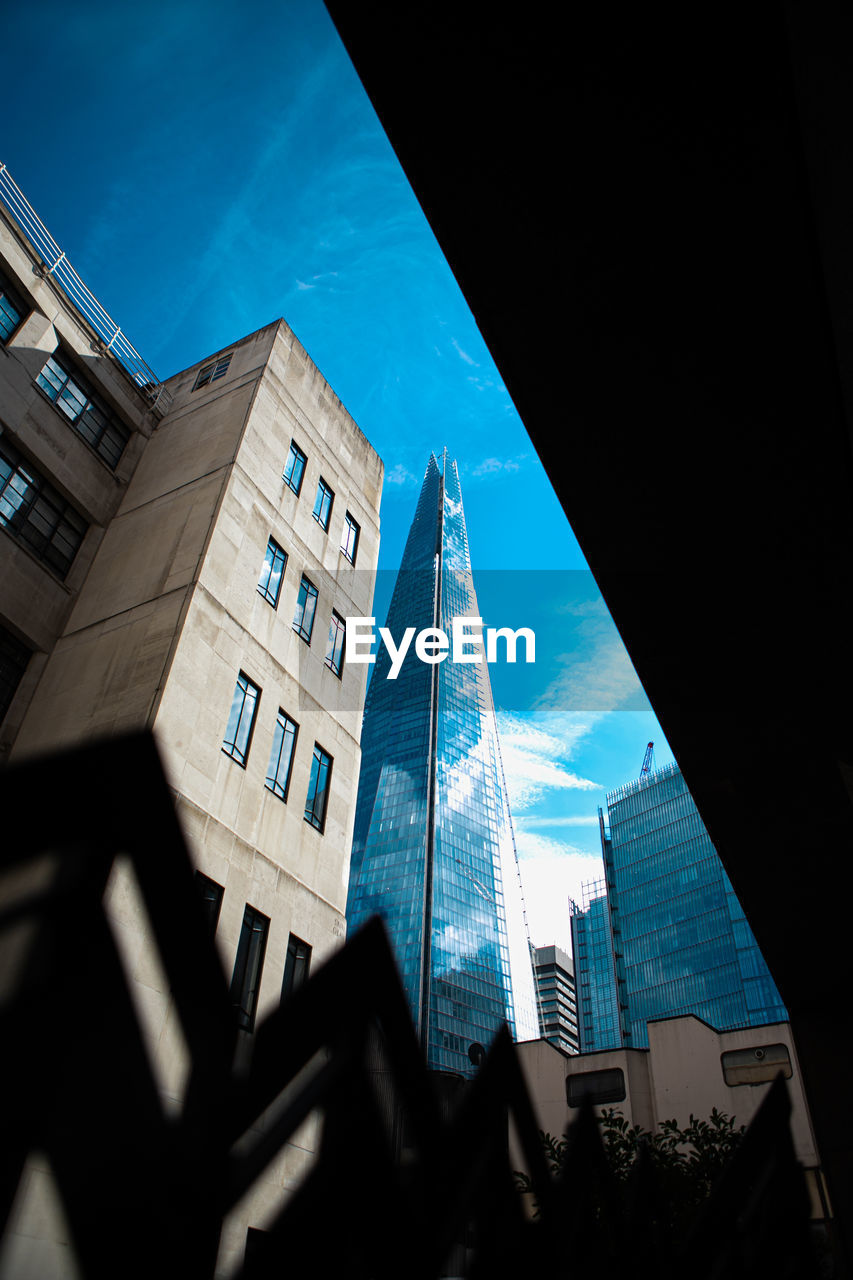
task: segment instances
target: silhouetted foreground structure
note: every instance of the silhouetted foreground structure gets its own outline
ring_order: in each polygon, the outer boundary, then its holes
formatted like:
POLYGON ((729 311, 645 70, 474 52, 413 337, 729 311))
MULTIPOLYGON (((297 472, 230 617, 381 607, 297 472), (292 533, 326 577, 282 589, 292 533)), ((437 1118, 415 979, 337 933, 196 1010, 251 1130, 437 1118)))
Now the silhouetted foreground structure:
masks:
POLYGON ((804 1190, 789 1139, 784 1086, 776 1087, 686 1245, 686 1254, 655 1234, 654 1185, 642 1168, 625 1198, 611 1180, 591 1111, 580 1115, 565 1183, 552 1186, 511 1041, 504 1031, 447 1120, 425 1068, 382 926, 374 920, 242 1043, 153 743, 134 736, 6 770, 0 781, 6 813, 27 815, 2 852, 3 1042, 2 1227, 29 1151, 40 1150, 53 1169, 81 1273, 87 1277, 213 1276, 222 1220, 306 1116, 319 1107, 324 1116, 319 1159, 265 1233, 252 1233, 242 1277, 300 1274, 347 1277, 550 1275, 614 1275, 643 1258, 655 1261, 661 1275, 738 1276, 757 1266, 775 1277, 810 1274, 804 1190), (121 962, 102 904, 104 887, 117 857, 129 858, 150 918, 152 938, 170 982, 192 1062, 180 1115, 169 1116, 161 1105, 121 962), (507 1144, 507 1118, 513 1121, 542 1209, 541 1220, 529 1221, 514 1186, 507 1144))

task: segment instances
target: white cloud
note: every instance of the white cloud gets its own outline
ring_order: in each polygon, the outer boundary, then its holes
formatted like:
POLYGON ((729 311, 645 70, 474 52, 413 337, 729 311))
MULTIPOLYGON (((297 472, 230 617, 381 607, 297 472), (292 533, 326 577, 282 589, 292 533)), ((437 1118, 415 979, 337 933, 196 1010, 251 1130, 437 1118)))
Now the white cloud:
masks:
POLYGON ((390 484, 400 486, 409 486, 417 484, 417 478, 401 463, 397 463, 390 471, 386 472, 384 479, 386 484, 390 484))
POLYGON ((565 767, 564 762, 580 739, 585 736, 591 726, 591 720, 572 721, 565 717, 538 717, 535 721, 502 711, 497 714, 504 772, 506 776, 512 812, 528 809, 549 790, 601 790, 599 783, 579 776, 565 767))
POLYGON ((502 473, 516 473, 520 468, 520 463, 526 455, 520 455, 516 458, 502 459, 495 457, 488 457, 484 459, 474 467, 471 473, 473 477, 479 478, 485 476, 496 475, 502 473))
POLYGON ((584 884, 604 878, 604 866, 600 857, 583 852, 568 844, 529 832, 519 831, 516 835, 521 877, 531 941, 536 946, 557 945, 571 953, 569 898, 581 903, 584 884))
POLYGON ((463 350, 454 337, 451 340, 453 346, 463 361, 468 364, 475 367, 480 367, 478 362, 463 350))
POLYGON ((599 820, 597 815, 569 815, 542 817, 535 814, 520 814, 515 824, 527 830, 533 828, 598 827, 599 820))

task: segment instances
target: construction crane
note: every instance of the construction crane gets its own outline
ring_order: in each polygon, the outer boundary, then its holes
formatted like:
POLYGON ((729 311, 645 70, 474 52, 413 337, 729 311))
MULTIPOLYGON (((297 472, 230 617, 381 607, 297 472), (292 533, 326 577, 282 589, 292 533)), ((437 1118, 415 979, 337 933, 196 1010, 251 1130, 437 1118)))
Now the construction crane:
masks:
POLYGON ((649 775, 654 770, 654 742, 648 742, 640 774, 641 779, 649 775))

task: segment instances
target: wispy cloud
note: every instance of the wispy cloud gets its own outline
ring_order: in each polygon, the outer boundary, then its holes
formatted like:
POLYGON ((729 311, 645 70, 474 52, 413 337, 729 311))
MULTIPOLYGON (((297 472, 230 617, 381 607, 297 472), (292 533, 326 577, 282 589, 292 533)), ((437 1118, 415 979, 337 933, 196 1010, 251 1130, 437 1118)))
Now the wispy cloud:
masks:
POLYGON ((598 790, 601 784, 578 775, 565 766, 574 746, 590 730, 590 721, 571 721, 564 717, 530 719, 520 715, 501 711, 498 715, 502 757, 512 811, 519 812, 528 809, 551 790, 598 790))
POLYGON ((485 458, 471 470, 471 476, 478 478, 489 476, 495 476, 501 474, 518 472, 521 464, 525 459, 527 455, 522 454, 512 458, 502 459, 493 456, 485 458))
POLYGON ((402 487, 409 487, 416 486, 418 482, 417 478, 407 469, 403 463, 397 463, 388 471, 385 472, 384 483, 402 487))
POLYGON ((598 827, 599 821, 597 814, 583 815, 539 816, 535 814, 520 814, 514 821, 516 826, 524 830, 540 829, 562 828, 569 827, 598 827))
POLYGON ((469 365, 479 368, 480 367, 479 362, 469 355, 460 345, 455 338, 451 338, 451 342, 453 346, 462 360, 469 365))

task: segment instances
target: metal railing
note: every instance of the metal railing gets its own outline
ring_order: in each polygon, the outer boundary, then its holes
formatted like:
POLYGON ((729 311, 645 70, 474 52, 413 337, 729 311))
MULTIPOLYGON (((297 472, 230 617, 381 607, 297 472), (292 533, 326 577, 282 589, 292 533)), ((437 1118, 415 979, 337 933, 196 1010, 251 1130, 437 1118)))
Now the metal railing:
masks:
POLYGON ((41 260, 42 277, 54 280, 60 286, 70 302, 103 341, 106 353, 111 354, 123 367, 133 382, 148 398, 154 411, 161 417, 168 411, 172 398, 161 382, 84 283, 11 176, 6 165, 0 162, 0 199, 41 260))

